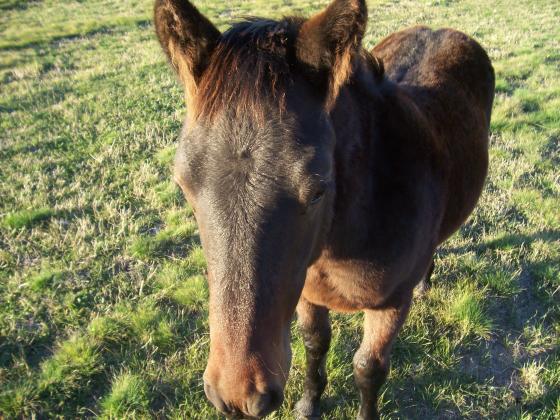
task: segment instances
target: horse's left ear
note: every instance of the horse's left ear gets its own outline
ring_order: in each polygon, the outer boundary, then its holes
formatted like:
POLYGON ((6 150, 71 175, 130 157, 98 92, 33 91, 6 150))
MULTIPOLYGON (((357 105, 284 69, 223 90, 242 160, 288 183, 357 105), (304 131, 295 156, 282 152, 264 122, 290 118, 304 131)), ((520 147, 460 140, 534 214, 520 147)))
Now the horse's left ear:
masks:
POLYGON ((157 36, 164 51, 184 86, 187 106, 193 97, 201 77, 208 65, 209 60, 221 34, 218 29, 187 0, 156 0, 154 7, 154 21, 157 36))
POLYGON ((365 0, 334 0, 325 10, 310 18, 302 24, 296 43, 296 57, 313 73, 311 77, 325 78, 328 85, 328 91, 326 99, 326 103, 329 108, 333 105, 342 84, 346 82, 352 72, 352 57, 360 50, 367 23, 367 8, 365 0))

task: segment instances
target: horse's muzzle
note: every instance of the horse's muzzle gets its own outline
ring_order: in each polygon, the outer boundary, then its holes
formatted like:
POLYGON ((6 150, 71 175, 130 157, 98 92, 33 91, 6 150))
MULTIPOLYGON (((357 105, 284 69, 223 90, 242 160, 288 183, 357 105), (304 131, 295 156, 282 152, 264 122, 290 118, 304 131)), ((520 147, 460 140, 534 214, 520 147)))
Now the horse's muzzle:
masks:
POLYGON ((210 402, 221 412, 229 418, 238 419, 242 419, 246 418, 253 419, 259 419, 269 414, 279 408, 283 400, 283 394, 281 390, 271 389, 264 393, 256 392, 247 396, 244 402, 237 407, 230 404, 226 404, 217 391, 209 384, 205 382, 204 387, 205 393, 210 402))

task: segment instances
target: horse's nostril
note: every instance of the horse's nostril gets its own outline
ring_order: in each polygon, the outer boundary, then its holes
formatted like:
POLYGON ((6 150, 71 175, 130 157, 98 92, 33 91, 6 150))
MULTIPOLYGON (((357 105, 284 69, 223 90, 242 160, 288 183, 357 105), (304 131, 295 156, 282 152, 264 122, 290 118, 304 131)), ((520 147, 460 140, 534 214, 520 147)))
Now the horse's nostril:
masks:
POLYGON ((271 390, 266 393, 262 394, 256 394, 249 400, 247 404, 248 414, 254 417, 260 418, 265 416, 275 410, 281 405, 283 397, 281 393, 275 390, 271 390))
POLYGON ((208 383, 204 382, 204 390, 206 395, 208 399, 215 407, 217 409, 221 412, 225 414, 230 414, 228 408, 224 402, 219 396, 215 390, 208 383))
POLYGON ((247 406, 250 415, 256 417, 262 417, 268 413, 269 408, 271 399, 270 394, 255 394, 248 403, 247 406))

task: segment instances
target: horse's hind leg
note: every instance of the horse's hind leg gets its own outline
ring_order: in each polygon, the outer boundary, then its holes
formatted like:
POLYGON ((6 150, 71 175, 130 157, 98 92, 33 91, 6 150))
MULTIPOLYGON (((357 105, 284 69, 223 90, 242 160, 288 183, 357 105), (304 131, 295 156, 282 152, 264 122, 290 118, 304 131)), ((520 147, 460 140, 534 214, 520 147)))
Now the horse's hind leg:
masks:
POLYGON ((359 390, 361 402, 358 420, 370 420, 379 418, 377 406, 378 393, 386 379, 389 369, 391 348, 394 340, 407 316, 412 297, 412 290, 402 293, 396 293, 384 307, 374 310, 365 310, 364 329, 364 336, 359 349, 354 356, 354 377, 359 390))
POLYGON ((300 418, 311 419, 320 419, 320 398, 327 384, 326 363, 326 358, 330 343, 331 337, 331 332, 328 309, 310 303, 302 297, 297 307, 298 323, 303 337, 306 354, 306 375, 303 396, 295 406, 300 418))
POLYGON ((414 295, 417 297, 421 297, 430 289, 431 285, 431 277, 433 273, 435 267, 435 263, 433 259, 432 258, 432 262, 426 274, 422 279, 419 284, 415 287, 414 291, 414 295))

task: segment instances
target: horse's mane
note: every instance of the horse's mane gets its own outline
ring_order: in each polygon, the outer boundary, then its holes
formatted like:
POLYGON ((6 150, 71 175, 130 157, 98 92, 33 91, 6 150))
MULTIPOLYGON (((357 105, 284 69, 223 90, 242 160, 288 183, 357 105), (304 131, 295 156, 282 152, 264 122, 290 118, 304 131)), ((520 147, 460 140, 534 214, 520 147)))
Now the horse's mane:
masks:
MULTIPOLYGON (((295 43, 303 18, 285 18, 279 21, 255 18, 250 18, 235 24, 221 36, 213 53, 206 71, 199 84, 196 96, 194 110, 195 118, 211 119, 219 112, 225 109, 232 110, 239 115, 248 113, 258 120, 264 119, 266 106, 273 103, 282 113, 285 103, 286 90, 292 81, 293 68, 295 61, 295 43)), ((378 63, 381 65, 371 67, 382 75, 383 69, 381 62, 363 50, 363 56, 374 64, 378 63)))

